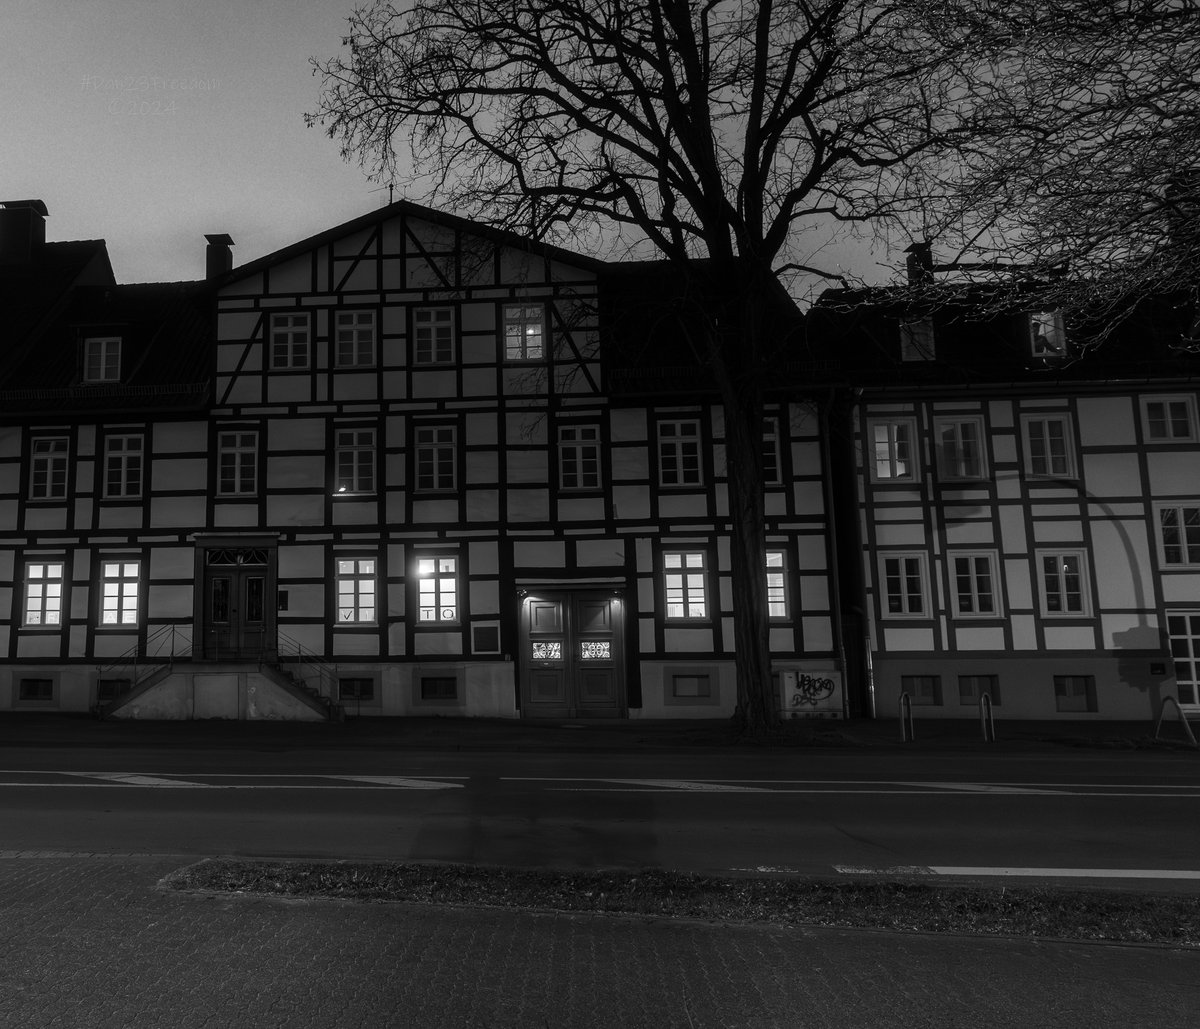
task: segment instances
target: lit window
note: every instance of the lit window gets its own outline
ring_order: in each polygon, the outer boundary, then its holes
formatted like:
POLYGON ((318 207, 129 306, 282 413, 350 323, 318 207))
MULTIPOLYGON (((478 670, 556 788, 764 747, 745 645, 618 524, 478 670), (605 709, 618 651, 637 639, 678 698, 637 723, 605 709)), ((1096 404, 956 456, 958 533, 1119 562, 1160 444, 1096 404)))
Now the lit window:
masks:
POLYGON ((257 493, 257 432, 223 432, 218 434, 218 493, 222 495, 251 495, 257 493))
POLYGON ((765 417, 763 421, 763 471, 764 485, 779 485, 781 481, 781 472, 779 426, 778 420, 773 417, 765 417))
POLYGON ((375 429, 338 429, 335 434, 335 451, 337 471, 336 493, 372 493, 375 489, 375 466, 376 462, 375 429))
POLYGON ((84 339, 84 381, 91 383, 102 382, 117 382, 120 378, 121 350, 121 339, 117 337, 84 339))
POLYGON ((337 311, 335 318, 335 345, 336 363, 339 368, 354 367, 369 367, 375 364, 376 319, 374 311, 357 310, 337 311))
POLYGON ((894 482, 908 482, 916 480, 916 465, 914 457, 915 422, 911 419, 895 420, 873 420, 867 425, 871 449, 870 465, 875 481, 894 482))
POLYGON ((451 426, 419 426, 415 431, 416 489, 426 491, 438 491, 453 490, 456 485, 456 429, 451 426))
POLYGON ((561 426, 559 432, 560 484, 562 489, 598 489, 600 485, 600 434, 597 426, 561 426))
POLYGON ((666 618, 671 619, 703 619, 708 617, 706 563, 704 551, 673 551, 664 553, 664 577, 666 601, 666 618))
POLYGON ((783 619, 788 617, 785 562, 785 552, 781 550, 767 550, 766 555, 766 570, 768 609, 769 617, 783 619))
POLYGON ((700 433, 699 422, 695 420, 663 421, 658 424, 660 483, 665 486, 698 485, 702 482, 700 460, 700 433))
POLYGON ((1086 616, 1089 610, 1089 591, 1087 582, 1085 556, 1082 551, 1052 552, 1041 551, 1037 555, 1043 612, 1047 616, 1073 615, 1086 616))
POLYGON ((1200 706, 1200 611, 1170 611, 1167 618, 1173 664, 1179 704, 1191 707, 1200 706))
POLYGON ((1158 515, 1163 564, 1185 566, 1200 565, 1200 506, 1192 505, 1158 506, 1158 515))
POLYGON ((1071 444, 1072 435, 1069 417, 1065 415, 1030 415, 1022 417, 1025 430, 1025 440, 1028 476, 1036 478, 1074 478, 1073 448, 1071 444))
POLYGON ((142 489, 144 440, 141 435, 108 436, 105 441, 104 484, 105 496, 111 498, 135 498, 141 496, 142 489))
POLYGON ((452 308, 417 308, 414 313, 414 332, 415 340, 414 361, 418 364, 440 364, 453 362, 454 356, 454 313, 452 308))
POLYGON ((1196 441, 1196 422, 1195 398, 1189 395, 1144 398, 1141 402, 1146 441, 1151 442, 1164 442, 1171 443, 1196 441))
POLYGON ((544 310, 541 305, 527 304, 514 304, 504 306, 505 358, 510 361, 530 361, 541 360, 545 351, 545 321, 544 310))
POLYGON ((998 612, 996 559, 993 553, 978 554, 954 554, 949 558, 952 578, 952 590, 955 602, 955 611, 958 616, 995 616, 998 612))
POLYGON ((1046 359, 1070 357, 1062 310, 1053 311, 1031 312, 1028 316, 1028 325, 1031 353, 1033 357, 1046 359))
POLYGON ((884 617, 925 617, 928 611, 924 554, 896 554, 881 558, 884 617))
POLYGON ((377 598, 376 575, 376 561, 372 559, 337 559, 337 624, 370 624, 376 621, 377 598))
POLYGON ((930 361, 935 359, 935 338, 932 318, 923 318, 914 320, 902 321, 900 325, 901 351, 901 360, 906 362, 911 361, 930 361))
POLYGON ((24 626, 61 626, 63 605, 64 565, 60 562, 34 562, 26 566, 24 626))
POLYGON ((139 561, 103 561, 101 573, 101 604, 100 621, 102 625, 136 625, 138 621, 139 587, 139 561))
POLYGON ((68 439, 64 436, 34 438, 31 443, 32 455, 30 485, 30 497, 35 500, 50 499, 64 499, 67 495, 68 439))
POLYGON ((310 330, 309 315, 305 313, 275 313, 270 316, 270 366, 274 369, 307 369, 310 363, 310 330))
POLYGON ((418 559, 418 587, 419 621, 427 623, 456 623, 459 619, 459 611, 457 581, 457 557, 434 557, 418 559))
POLYGON ((982 420, 977 418, 950 420, 939 419, 935 423, 934 431, 936 441, 939 477, 944 480, 965 480, 982 478, 985 472, 982 445, 982 420))

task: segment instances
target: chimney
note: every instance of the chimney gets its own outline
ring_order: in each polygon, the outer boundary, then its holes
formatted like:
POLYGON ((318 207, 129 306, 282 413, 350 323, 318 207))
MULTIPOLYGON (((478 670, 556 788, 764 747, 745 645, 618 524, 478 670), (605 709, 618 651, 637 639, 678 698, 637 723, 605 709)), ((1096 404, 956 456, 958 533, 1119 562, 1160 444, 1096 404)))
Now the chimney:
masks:
POLYGON ((208 244, 206 250, 206 279, 212 279, 218 277, 232 270, 232 254, 230 248, 235 243, 228 234, 205 234, 208 244))
POLYGON ((906 262, 907 279, 910 285, 927 285, 933 283, 934 277, 931 244, 930 240, 917 243, 913 243, 905 251, 908 255, 906 262))
POLYGON ((49 214, 43 201, 36 199, 12 201, 0 201, 0 265, 28 265, 34 260, 45 243, 45 219, 49 214))

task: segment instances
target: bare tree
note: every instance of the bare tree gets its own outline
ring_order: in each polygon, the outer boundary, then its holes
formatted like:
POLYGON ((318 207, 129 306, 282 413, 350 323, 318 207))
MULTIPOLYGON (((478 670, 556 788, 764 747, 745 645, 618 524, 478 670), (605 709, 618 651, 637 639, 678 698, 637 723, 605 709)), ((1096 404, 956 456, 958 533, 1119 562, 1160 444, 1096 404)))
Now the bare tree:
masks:
POLYGON ((980 103, 978 66, 994 42, 993 17, 968 0, 422 0, 400 7, 378 0, 352 14, 343 57, 314 63, 323 85, 319 107, 309 116, 377 179, 404 179, 412 195, 479 220, 547 241, 669 259, 707 302, 696 354, 717 384, 726 414, 739 715, 753 732, 778 719, 769 659, 761 440, 764 397, 789 320, 780 282, 793 286, 800 275, 829 275, 815 252, 823 226, 867 224, 929 207, 946 155, 969 145, 995 144, 1012 113, 980 103))

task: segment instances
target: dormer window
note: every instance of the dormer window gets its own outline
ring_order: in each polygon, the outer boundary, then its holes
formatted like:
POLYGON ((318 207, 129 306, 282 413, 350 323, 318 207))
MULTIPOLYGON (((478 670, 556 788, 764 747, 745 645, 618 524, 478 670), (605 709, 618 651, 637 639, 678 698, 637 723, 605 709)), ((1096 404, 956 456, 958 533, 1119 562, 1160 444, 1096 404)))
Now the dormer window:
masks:
POLYGON ((900 325, 901 351, 901 360, 905 362, 916 361, 933 361, 936 355, 933 319, 927 318, 903 320, 900 325))
POLYGON ((121 337, 91 337, 84 340, 83 353, 83 381, 89 383, 118 382, 120 378, 121 352, 121 337))
POLYGON ((1062 309, 1050 311, 1029 312, 1028 317, 1029 336, 1032 357, 1044 359, 1062 359, 1070 356, 1062 309))

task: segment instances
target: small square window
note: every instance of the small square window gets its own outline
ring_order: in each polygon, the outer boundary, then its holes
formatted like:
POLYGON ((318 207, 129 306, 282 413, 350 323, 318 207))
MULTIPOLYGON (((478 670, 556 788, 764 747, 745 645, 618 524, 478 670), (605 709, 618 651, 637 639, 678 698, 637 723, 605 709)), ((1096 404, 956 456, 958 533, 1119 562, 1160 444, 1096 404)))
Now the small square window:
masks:
POLYGON ((270 315, 269 341, 270 347, 270 368, 278 370, 294 370, 307 369, 310 365, 310 322, 308 313, 274 313, 270 315))
POLYGON ((892 420, 872 419, 867 427, 871 476, 874 481, 883 483, 916 481, 917 469, 915 445, 916 435, 915 420, 910 418, 892 420))
POLYGON ((977 480, 986 476, 983 423, 981 418, 959 418, 955 419, 937 419, 934 424, 939 478, 944 481, 959 480, 977 480))
POLYGON ((103 337, 84 339, 84 359, 83 380, 88 383, 119 382, 121 367, 121 339, 117 337, 103 337))
POLYGON ((908 693, 913 706, 943 706, 940 675, 907 675, 901 677, 901 690, 908 693))
POLYGON ((1064 316, 1062 310, 1030 312, 1027 317, 1030 351, 1031 355, 1035 358, 1046 360, 1059 360, 1072 356, 1065 328, 1064 316))
POLYGON ((541 361, 545 353, 545 311, 541 304, 505 304, 503 315, 505 344, 505 359, 509 361, 541 361))
POLYGON ((1196 408, 1194 395, 1186 394, 1170 396, 1142 397, 1141 402, 1145 440, 1154 443, 1175 443, 1194 442, 1197 438, 1196 408))
POLYGON ((414 346, 414 363, 423 365, 432 364, 448 364, 454 361, 454 337, 455 331, 454 308, 418 308, 413 312, 414 346))
POLYGON ((663 554, 665 601, 666 619, 708 619, 706 555, 703 551, 670 551, 663 554))
POLYGON ((951 592, 954 599, 955 615, 960 618, 973 617, 986 617, 993 618, 999 616, 999 586, 996 554, 991 552, 969 554, 952 551, 947 557, 951 579, 951 592))
POLYGON ((883 618, 928 618, 929 614, 925 553, 894 553, 881 556, 880 563, 881 601, 883 618))
POLYGON ((1098 711, 1094 675, 1055 675, 1054 680, 1056 711, 1063 713, 1089 713, 1098 711))
POLYGON ((959 691, 959 701, 961 705, 977 705, 983 695, 987 694, 992 704, 998 707, 1001 702, 998 675, 960 675, 958 679, 959 691))
POLYGON ((1026 462, 1026 473, 1029 478, 1070 479, 1075 477, 1074 438, 1070 416, 1065 414, 1027 414, 1021 416, 1026 462))
POLYGON ((374 311, 363 310, 336 311, 335 320, 335 346, 336 364, 338 368, 355 368, 370 367, 375 364, 376 330, 376 315, 374 311))
POLYGON ((664 486, 681 486, 700 485, 702 481, 700 453, 700 426, 698 420, 673 420, 658 422, 658 446, 660 483, 664 486))

